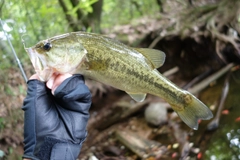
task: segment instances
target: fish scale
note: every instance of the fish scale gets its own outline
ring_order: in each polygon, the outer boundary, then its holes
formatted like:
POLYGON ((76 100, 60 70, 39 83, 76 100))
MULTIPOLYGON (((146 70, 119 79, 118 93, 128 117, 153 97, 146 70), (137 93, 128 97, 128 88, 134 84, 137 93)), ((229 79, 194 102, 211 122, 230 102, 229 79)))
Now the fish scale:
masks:
MULTIPOLYGON (((78 71, 82 74, 92 78, 96 76, 101 79, 102 79, 103 83, 113 86, 117 86, 118 89, 124 90, 128 92, 134 92, 139 91, 142 93, 149 93, 154 95, 163 97, 164 99, 168 99, 168 102, 174 103, 175 99, 180 97, 179 92, 175 92, 176 88, 174 89, 170 89, 169 85, 173 87, 173 84, 166 80, 159 81, 159 79, 163 77, 162 75, 158 74, 153 77, 152 70, 150 70, 144 66, 139 65, 135 66, 136 63, 132 62, 136 59, 131 59, 123 61, 120 66, 118 61, 121 61, 122 57, 121 53, 117 54, 116 49, 114 53, 103 56, 104 54, 98 52, 92 51, 89 43, 83 43, 83 45, 88 51, 89 57, 88 55, 89 61, 85 63, 90 63, 96 59, 101 60, 101 66, 108 64, 107 60, 115 58, 116 62, 112 60, 108 66, 102 68, 109 68, 107 70, 100 72, 94 66, 94 71, 97 73, 91 73, 93 72, 90 68, 90 71, 86 70, 81 71, 81 67, 78 71), (129 80, 124 86, 120 86, 119 83, 122 79, 129 80), (112 77, 108 79, 105 78, 107 73, 109 78, 112 74, 112 77), (94 56, 94 60, 90 59, 94 56), (111 84, 116 81, 117 83, 111 84), (93 74, 99 74, 97 75, 91 75, 93 74), (123 75, 127 75, 124 78, 123 75), (120 79, 118 82, 116 79, 120 79), (169 94, 163 94, 167 92, 169 94), (168 84, 164 83, 168 82, 168 84)), ((92 66, 91 63, 87 65, 92 66)))

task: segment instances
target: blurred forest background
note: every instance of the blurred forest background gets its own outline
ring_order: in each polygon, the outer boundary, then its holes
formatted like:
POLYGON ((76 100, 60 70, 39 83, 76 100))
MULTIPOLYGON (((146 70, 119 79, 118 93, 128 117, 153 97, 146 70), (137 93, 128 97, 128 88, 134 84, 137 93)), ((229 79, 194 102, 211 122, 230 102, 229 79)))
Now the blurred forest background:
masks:
POLYGON ((99 33, 116 39, 128 45, 135 47, 148 47, 163 50, 167 57, 165 65, 159 69, 166 76, 179 86, 192 92, 211 108, 215 115, 213 128, 207 123, 211 121, 201 121, 199 131, 194 131, 187 127, 182 122, 165 102, 153 96, 149 96, 144 103, 135 103, 123 92, 90 80, 86 81, 93 95, 93 104, 91 110, 91 116, 88 127, 89 133, 88 138, 81 151, 80 159, 134 159, 146 159, 150 160, 159 159, 209 159, 213 160, 228 159, 240 159, 240 113, 238 95, 240 94, 238 65, 240 61, 239 35, 240 31, 240 0, 234 0, 95 0, 50 0, 46 1, 16 0, 0 0, 0 15, 3 25, 0 31, 0 143, 0 159, 20 160, 23 152, 23 112, 21 108, 23 100, 26 94, 26 85, 3 30, 7 33, 28 77, 35 72, 24 49, 23 39, 27 48, 33 45, 39 41, 57 35, 74 31, 82 31, 99 33), (150 119, 146 116, 148 108, 154 108, 154 104, 158 109, 150 110, 158 115, 150 115, 150 119), (195 87, 196 83, 200 83, 200 89, 195 87), (200 82, 208 83, 204 85, 200 82), (162 119, 158 117, 167 117, 162 119))

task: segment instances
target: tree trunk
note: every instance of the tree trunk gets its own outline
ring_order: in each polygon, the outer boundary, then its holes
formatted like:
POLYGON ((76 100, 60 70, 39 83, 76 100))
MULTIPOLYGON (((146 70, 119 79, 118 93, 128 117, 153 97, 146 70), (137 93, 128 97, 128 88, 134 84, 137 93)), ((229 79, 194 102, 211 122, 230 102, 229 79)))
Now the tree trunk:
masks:
POLYGON ((101 16, 103 3, 103 0, 98 0, 98 2, 97 2, 92 5, 93 11, 93 12, 88 14, 87 18, 88 22, 88 27, 91 27, 92 31, 92 32, 99 33, 100 33, 101 16))
POLYGON ((161 13, 165 12, 163 10, 162 4, 162 0, 156 0, 159 7, 160 14, 161 13))

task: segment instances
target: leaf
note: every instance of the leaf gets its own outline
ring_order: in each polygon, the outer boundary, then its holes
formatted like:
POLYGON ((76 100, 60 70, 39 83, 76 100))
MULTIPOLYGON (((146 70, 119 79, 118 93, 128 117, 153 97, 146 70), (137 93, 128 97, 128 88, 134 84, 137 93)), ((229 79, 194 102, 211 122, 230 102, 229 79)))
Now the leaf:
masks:
POLYGON ((49 7, 45 5, 40 5, 42 6, 38 9, 38 13, 40 13, 42 17, 46 16, 50 14, 54 14, 58 12, 58 10, 57 9, 53 7, 49 7))
POLYGON ((93 4, 97 2, 99 0, 83 0, 79 2, 77 6, 76 6, 67 13, 67 14, 71 15, 75 15, 78 9, 79 11, 79 8, 82 12, 86 14, 91 13, 93 12, 92 5, 93 4))

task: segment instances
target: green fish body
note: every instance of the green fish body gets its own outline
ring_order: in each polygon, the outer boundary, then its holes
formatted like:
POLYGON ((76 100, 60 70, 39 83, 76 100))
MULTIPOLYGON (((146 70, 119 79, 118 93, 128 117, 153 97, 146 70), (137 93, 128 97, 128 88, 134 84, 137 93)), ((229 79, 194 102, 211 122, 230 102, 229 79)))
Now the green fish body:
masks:
POLYGON ((167 101, 187 125, 194 129, 198 129, 198 119, 209 119, 213 116, 210 110, 203 103, 190 93, 181 89, 167 79, 155 69, 163 65, 165 58, 165 54, 158 50, 142 48, 131 48, 115 40, 97 34, 81 32, 73 32, 48 39, 40 42, 36 45, 25 50, 30 54, 30 58, 36 71, 43 81, 47 81, 50 76, 55 72, 62 73, 79 73, 87 77, 125 91, 135 100, 139 102, 143 101, 145 98, 147 93, 160 97, 167 101))

